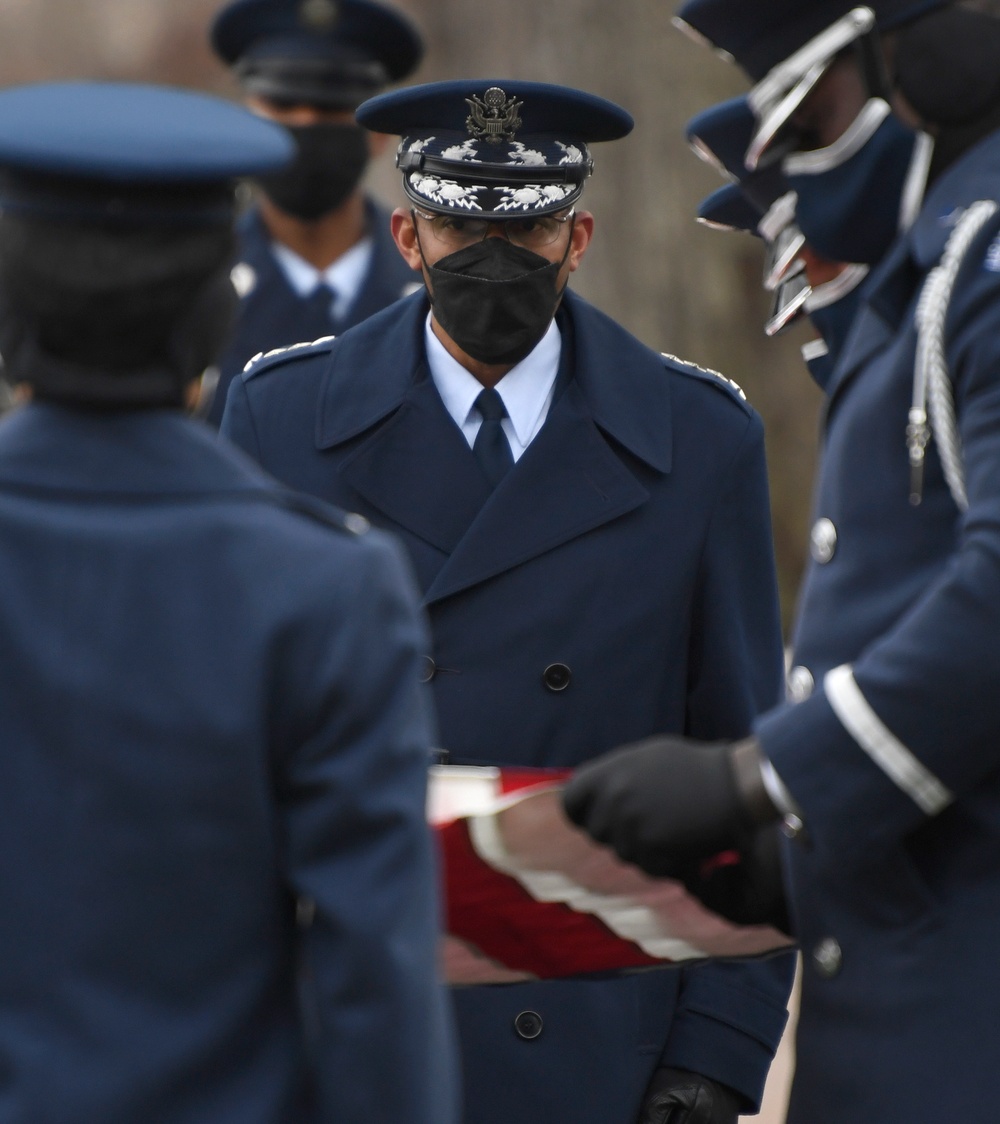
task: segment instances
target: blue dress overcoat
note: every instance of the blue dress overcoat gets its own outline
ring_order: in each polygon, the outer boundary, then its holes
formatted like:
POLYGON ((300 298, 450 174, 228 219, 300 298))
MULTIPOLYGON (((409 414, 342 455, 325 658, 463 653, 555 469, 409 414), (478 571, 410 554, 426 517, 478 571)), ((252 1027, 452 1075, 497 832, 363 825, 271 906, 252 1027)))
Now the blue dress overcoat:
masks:
POLYGON ((438 1124, 454 1121, 451 1038, 445 992, 435 984, 437 913, 434 860, 423 812, 428 747, 434 737, 416 671, 426 637, 406 564, 387 535, 352 533, 341 512, 285 491, 203 425, 167 411, 102 415, 35 403, 0 422, 0 898, 0 1120, 5 1124, 298 1124, 381 1121, 438 1124), (312 927, 296 925, 296 900, 313 902, 312 927))
POLYGON ((795 702, 765 717, 758 728, 765 749, 803 810, 809 834, 789 849, 797 922, 806 962, 790 1122, 794 1124, 930 1124, 944 1119, 993 1124, 1000 1104, 1000 980, 995 963, 1000 914, 1000 310, 1000 218, 992 217, 963 258, 948 308, 944 334, 968 491, 968 511, 960 511, 947 488, 936 441, 928 447, 921 503, 911 503, 906 429, 913 390, 918 296, 963 211, 976 200, 1000 198, 1000 134, 991 135, 947 169, 932 186, 917 221, 871 277, 857 318, 829 383, 810 566, 802 595, 790 684, 795 702))
POLYGON ((341 318, 332 317, 328 300, 321 303, 302 297, 292 287, 272 251, 272 243, 258 210, 251 208, 240 218, 238 255, 234 273, 243 292, 231 336, 218 364, 219 380, 205 420, 218 426, 224 407, 229 384, 253 357, 272 350, 341 333, 423 285, 420 276, 404 262, 391 236, 388 212, 370 199, 366 201, 367 228, 373 240, 372 258, 359 294, 341 318))
MULTIPOLYGON (((779 689, 781 655, 761 422, 728 380, 653 353, 588 303, 568 294, 559 317, 563 346, 560 392, 539 435, 492 494, 469 446, 443 406, 426 367, 423 340, 428 300, 418 293, 335 340, 264 360, 232 384, 222 429, 286 484, 360 512, 401 537, 414 563, 433 631, 425 674, 432 679, 443 744, 454 762, 570 767, 619 744, 667 730, 716 739, 742 734, 779 689)), ((466 1119, 472 1124, 634 1124, 650 1073, 661 1062, 710 1075, 757 1101, 784 1022, 791 963, 784 955, 766 963, 709 965, 554 982, 468 988, 454 992, 465 1068, 466 1119), (541 1015, 543 1032, 529 1041, 518 1036, 514 1020, 525 1010, 541 1015)))

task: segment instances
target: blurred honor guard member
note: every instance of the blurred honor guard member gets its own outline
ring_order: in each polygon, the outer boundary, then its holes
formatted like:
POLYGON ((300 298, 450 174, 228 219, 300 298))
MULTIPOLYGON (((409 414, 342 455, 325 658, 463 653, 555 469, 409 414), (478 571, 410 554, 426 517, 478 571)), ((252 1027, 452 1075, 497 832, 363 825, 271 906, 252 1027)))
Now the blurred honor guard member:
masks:
MULTIPOLYGON (((439 83, 384 95, 359 108, 360 122, 403 137, 397 156, 410 206, 393 213, 392 230, 403 257, 424 272, 428 291, 330 341, 263 360, 234 382, 221 428, 280 478, 297 488, 347 504, 400 536, 415 563, 434 631, 424 676, 432 681, 445 745, 454 763, 574 766, 626 738, 674 730, 715 739, 743 730, 778 694, 780 655, 762 435, 759 419, 729 380, 653 352, 565 287, 590 243, 595 219, 577 206, 592 165, 590 144, 627 135, 633 122, 621 108, 588 93, 545 84, 488 80, 439 83)), ((783 959, 751 965, 709 966, 457 990, 468 1124, 662 1124, 728 1124, 756 1105, 784 1022, 790 963, 783 959)))
POLYGON ((701 0, 739 36, 745 28, 790 56, 760 57, 757 152, 777 149, 799 195, 800 216, 832 257, 878 260, 862 292, 857 317, 831 376, 808 573, 795 634, 788 704, 761 718, 753 740, 709 748, 675 739, 623 752, 582 771, 566 794, 577 821, 653 872, 685 874, 696 888, 703 859, 714 852, 742 845, 747 862, 728 868, 729 893, 715 892, 716 904, 747 919, 761 907, 755 896, 775 872, 754 859, 752 827, 783 817, 794 838, 786 852, 793 923, 806 963, 790 1119, 795 1124, 931 1124, 946 1119, 993 1124, 1000 1104, 1000 980, 996 968, 1000 859, 1000 700, 996 674, 1000 606, 1000 1, 883 0, 864 10, 833 0, 701 0), (915 221, 905 224, 908 192, 918 201, 915 221))
POLYGON ((252 357, 276 348, 340 333, 414 290, 421 280, 398 256, 389 233, 389 215, 364 193, 362 179, 370 157, 383 151, 387 138, 367 132, 355 122, 354 112, 360 102, 411 73, 420 62, 424 47, 415 26, 399 12, 370 0, 236 0, 218 14, 211 31, 212 46, 233 71, 252 110, 291 129, 297 148, 296 160, 284 170, 258 177, 259 201, 241 218, 239 255, 231 277, 241 300, 234 333, 219 362, 219 378, 207 417, 218 425, 229 383, 252 357))
POLYGON ((423 806, 429 729, 416 674, 425 639, 397 548, 335 509, 293 496, 181 412, 186 389, 210 361, 231 304, 233 176, 276 170, 293 150, 284 131, 218 99, 143 86, 72 84, 15 89, 0 94, 0 345, 11 378, 32 388, 32 401, 0 423, 0 848, 0 1119, 38 1124, 296 1124, 401 1120, 438 1124, 454 1120, 444 993, 435 984, 437 905, 423 806))

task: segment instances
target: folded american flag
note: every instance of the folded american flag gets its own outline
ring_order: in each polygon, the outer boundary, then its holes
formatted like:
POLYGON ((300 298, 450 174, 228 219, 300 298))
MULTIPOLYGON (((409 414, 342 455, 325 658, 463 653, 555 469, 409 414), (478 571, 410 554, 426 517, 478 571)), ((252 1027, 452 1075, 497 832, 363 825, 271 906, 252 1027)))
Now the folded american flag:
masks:
POLYGON ((431 769, 429 815, 441 845, 446 893, 445 977, 452 984, 499 983, 613 970, 646 969, 692 959, 757 955, 790 945, 787 936, 765 926, 737 927, 707 910, 680 883, 648 877, 584 835, 562 813, 558 790, 570 771, 437 766, 431 769))

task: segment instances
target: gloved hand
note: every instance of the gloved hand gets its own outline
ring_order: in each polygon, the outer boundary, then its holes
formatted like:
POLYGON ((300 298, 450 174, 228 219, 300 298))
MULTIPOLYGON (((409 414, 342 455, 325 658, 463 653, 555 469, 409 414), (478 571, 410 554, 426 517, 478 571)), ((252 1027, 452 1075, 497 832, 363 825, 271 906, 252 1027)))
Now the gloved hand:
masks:
POLYGON ((655 1071, 647 1091, 637 1124, 736 1124, 742 1105, 741 1097, 732 1090, 696 1073, 684 1070, 662 1067, 655 1071))
POLYGON ((613 751, 579 768, 564 788, 563 803, 568 817, 601 843, 611 846, 620 857, 654 876, 676 878, 713 910, 740 923, 768 922, 789 930, 781 882, 780 858, 775 832, 760 832, 761 826, 778 820, 780 814, 764 791, 760 773, 760 754, 755 742, 702 743, 676 736, 659 736, 613 751))
POLYGON ((785 892, 784 871, 781 855, 781 833, 777 827, 760 828, 738 852, 729 852, 713 860, 709 860, 683 879, 686 888, 712 911, 737 924, 746 925, 767 924, 791 936, 792 929, 785 892))
MULTIPOLYGON (((677 736, 658 736, 612 751, 581 766, 568 781, 562 799, 568 817, 600 842, 612 847, 621 857, 654 876, 685 877, 707 859, 729 849, 739 849, 767 819, 767 812, 751 807, 737 783, 733 742, 703 743, 677 736)), ((770 819, 778 820, 778 811, 770 804, 770 819)), ((755 746, 751 741, 736 746, 755 746)))

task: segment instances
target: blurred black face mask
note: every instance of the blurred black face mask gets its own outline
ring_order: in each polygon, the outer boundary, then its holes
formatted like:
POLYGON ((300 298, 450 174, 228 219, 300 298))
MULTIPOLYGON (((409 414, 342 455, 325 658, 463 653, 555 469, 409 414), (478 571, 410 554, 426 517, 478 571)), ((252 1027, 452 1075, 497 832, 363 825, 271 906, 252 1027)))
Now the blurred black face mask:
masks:
POLYGON ((270 200, 283 212, 305 221, 314 221, 335 210, 351 195, 360 181, 369 160, 368 134, 360 125, 345 123, 325 123, 313 125, 288 127, 297 145, 297 154, 291 165, 279 172, 258 177, 257 181, 270 200))
POLYGON ((488 365, 515 364, 527 356, 541 339, 551 322, 562 294, 562 288, 557 290, 558 276, 569 252, 571 238, 562 260, 555 262, 498 237, 488 238, 448 255, 433 265, 425 264, 432 285, 431 300, 436 320, 452 340, 469 356, 488 365))

